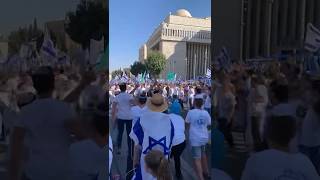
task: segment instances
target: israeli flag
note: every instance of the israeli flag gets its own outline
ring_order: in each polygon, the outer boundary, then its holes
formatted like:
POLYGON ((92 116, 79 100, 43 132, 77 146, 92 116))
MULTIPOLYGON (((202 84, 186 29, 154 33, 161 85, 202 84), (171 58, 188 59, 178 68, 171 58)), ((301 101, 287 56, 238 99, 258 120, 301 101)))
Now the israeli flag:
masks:
POLYGON ((228 70, 228 72, 231 68, 231 64, 232 64, 230 56, 226 48, 224 47, 223 46, 219 54, 216 58, 214 64, 216 65, 214 65, 218 70, 221 69, 228 70))
POLYGON ((51 39, 49 38, 45 38, 45 39, 42 45, 42 49, 41 47, 43 53, 48 56, 51 57, 55 58, 57 55, 56 48, 55 50, 54 45, 51 39))
POLYGON ((207 68, 206 74, 206 78, 211 78, 211 69, 207 68))
POLYGON ((320 46, 320 30, 315 27, 310 23, 308 23, 307 28, 307 30, 305 40, 304 48, 310 52, 317 52, 319 50, 320 46))
POLYGON ((140 160, 140 164, 136 168, 134 177, 131 179, 138 180, 155 180, 155 178, 145 170, 144 157, 152 150, 156 150, 160 151, 164 154, 166 158, 169 158, 171 151, 172 146, 175 141, 175 130, 173 124, 169 115, 162 113, 154 112, 147 110, 142 113, 139 119, 137 119, 133 125, 132 129, 130 133, 130 137, 134 142, 135 145, 141 145, 140 160))

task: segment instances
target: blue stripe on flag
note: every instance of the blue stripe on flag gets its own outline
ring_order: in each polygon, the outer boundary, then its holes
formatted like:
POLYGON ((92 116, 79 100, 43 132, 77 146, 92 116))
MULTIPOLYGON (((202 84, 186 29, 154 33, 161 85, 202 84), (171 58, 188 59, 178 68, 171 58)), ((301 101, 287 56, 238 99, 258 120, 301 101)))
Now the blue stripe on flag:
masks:
POLYGON ((142 174, 141 169, 141 165, 139 165, 141 164, 137 165, 135 171, 135 175, 134 180, 142 180, 142 174))
POLYGON ((133 131, 136 135, 138 139, 139 143, 139 145, 143 146, 142 145, 144 136, 144 133, 142 127, 140 123, 140 119, 138 119, 133 128, 133 131))
POLYGON ((54 51, 50 48, 46 47, 42 47, 42 48, 44 51, 45 52, 51 56, 56 57, 56 55, 54 51))

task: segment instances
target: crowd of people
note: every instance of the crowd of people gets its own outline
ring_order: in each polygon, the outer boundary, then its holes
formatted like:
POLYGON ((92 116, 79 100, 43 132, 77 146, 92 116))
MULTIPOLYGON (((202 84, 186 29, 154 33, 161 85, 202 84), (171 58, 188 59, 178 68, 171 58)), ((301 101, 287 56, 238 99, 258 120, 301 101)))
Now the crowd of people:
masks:
POLYGON ((42 66, 30 71, 17 74, 6 74, 1 77, 1 114, 1 140, 8 144, 8 150, 6 153, 7 175, 7 179, 12 180, 55 180, 59 179, 90 180, 94 179, 101 180, 108 179, 108 156, 107 151, 109 128, 107 117, 108 100, 106 90, 104 86, 107 82, 107 74, 103 72, 96 72, 93 70, 85 70, 81 72, 63 67, 56 67, 42 66))
MULTIPOLYGON (((165 82, 150 81, 143 83, 118 82, 114 84, 107 84, 107 74, 88 69, 80 72, 65 68, 40 67, 33 71, 10 75, 1 75, 0 90, 0 127, 1 141, 8 142, 8 176, 10 180, 77 179, 112 179, 118 172, 111 170, 118 155, 124 154, 127 158, 125 178, 137 180, 165 180, 189 178, 184 176, 181 166, 181 156, 189 146, 196 178, 202 180, 217 177, 231 178, 219 169, 214 169, 216 176, 208 169, 208 145, 211 136, 210 132, 212 127, 222 133, 230 149, 235 147, 233 130, 244 133, 245 141, 249 156, 242 174, 241 180, 288 179, 320 180, 320 78, 304 72, 300 65, 293 62, 272 62, 263 70, 248 68, 240 64, 234 64, 230 70, 217 70, 212 86, 199 81, 165 82), (110 127, 107 119, 109 106, 111 111, 110 120, 110 127), (126 130, 126 142, 123 148, 123 134, 126 130), (118 132, 115 137, 111 136, 110 130, 118 132), (109 151, 107 155, 107 143, 109 151)), ((221 148, 212 141, 213 149, 221 148)))
MULTIPOLYGON (((303 70, 302 66, 295 62, 287 61, 285 62, 274 62, 267 64, 263 70, 258 68, 249 68, 240 64, 233 64, 232 68, 227 71, 222 69, 215 72, 216 77, 213 87, 213 105, 217 128, 224 136, 229 148, 233 149, 235 145, 233 131, 241 132, 245 134, 245 143, 249 154, 249 158, 242 173, 242 180, 298 179, 313 180, 319 179, 320 167, 320 113, 319 109, 320 101, 320 81, 319 77, 309 74, 303 70)), ((216 147, 213 141, 213 148, 222 148, 222 145, 216 147)))
MULTIPOLYGON (((138 83, 132 83, 120 82, 110 86, 109 93, 109 100, 112 112, 111 117, 113 126, 118 132, 115 141, 115 152, 113 147, 109 147, 112 156, 112 151, 116 154, 126 153, 127 159, 126 170, 127 174, 126 179, 143 180, 172 180, 174 176, 178 179, 189 179, 192 177, 184 177, 181 168, 181 156, 187 146, 190 144, 196 178, 200 180, 211 179, 210 172, 208 166, 207 151, 210 133, 209 132, 211 121, 211 86, 198 81, 175 83, 173 82, 163 83, 156 82, 138 83), (122 143, 122 137, 125 128, 126 130, 128 152, 123 152, 122 143), (169 161, 174 161, 175 173, 170 168, 169 161), (188 110, 187 114, 184 110, 188 110)), ((112 160, 109 155, 109 165, 112 160)), ((110 172, 111 174, 117 172, 110 172)))

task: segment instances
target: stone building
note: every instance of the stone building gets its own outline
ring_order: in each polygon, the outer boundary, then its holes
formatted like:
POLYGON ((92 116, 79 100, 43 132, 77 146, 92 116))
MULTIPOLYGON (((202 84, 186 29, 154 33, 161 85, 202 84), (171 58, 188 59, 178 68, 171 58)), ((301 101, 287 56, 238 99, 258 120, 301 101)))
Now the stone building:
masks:
POLYGON ((158 51, 165 55, 167 61, 165 70, 160 74, 161 78, 166 78, 167 72, 173 72, 177 74, 177 78, 190 79, 205 75, 207 68, 210 68, 211 60, 211 18, 196 18, 191 16, 190 12, 181 8, 174 14, 169 14, 165 19, 155 30, 147 41, 139 50, 139 61, 144 62, 147 58, 148 52, 153 51, 158 51))
POLYGON ((320 0, 225 0, 223 1, 213 1, 213 7, 212 12, 215 24, 214 29, 214 39, 215 43, 214 56, 218 55, 222 46, 226 46, 231 53, 232 59, 239 60, 243 60, 262 57, 273 57, 288 52, 295 54, 303 49, 305 33, 307 24, 311 23, 320 28, 320 0))

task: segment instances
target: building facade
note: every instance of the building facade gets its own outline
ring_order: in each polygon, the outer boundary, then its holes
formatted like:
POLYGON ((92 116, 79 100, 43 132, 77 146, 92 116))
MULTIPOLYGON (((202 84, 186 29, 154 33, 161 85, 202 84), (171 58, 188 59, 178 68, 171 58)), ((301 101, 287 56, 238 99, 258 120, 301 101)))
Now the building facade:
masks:
POLYGON ((205 75, 207 68, 210 68, 211 62, 211 54, 210 50, 211 46, 211 18, 195 18, 186 10, 182 9, 177 11, 174 15, 170 14, 156 29, 148 40, 139 50, 139 60, 144 63, 150 51, 158 51, 165 55, 167 61, 165 70, 160 74, 161 78, 166 78, 167 73, 172 72, 176 73, 178 78, 186 79, 190 79, 205 75))
POLYGON ((262 57, 273 57, 283 53, 284 52, 290 52, 295 53, 303 49, 304 40, 307 24, 311 23, 319 28, 320 26, 320 0, 240 0, 225 0, 223 1, 213 1, 213 15, 215 22, 214 31, 215 29, 215 44, 214 57, 218 54, 222 46, 226 46, 230 50, 232 58, 236 60, 243 60, 262 57))

